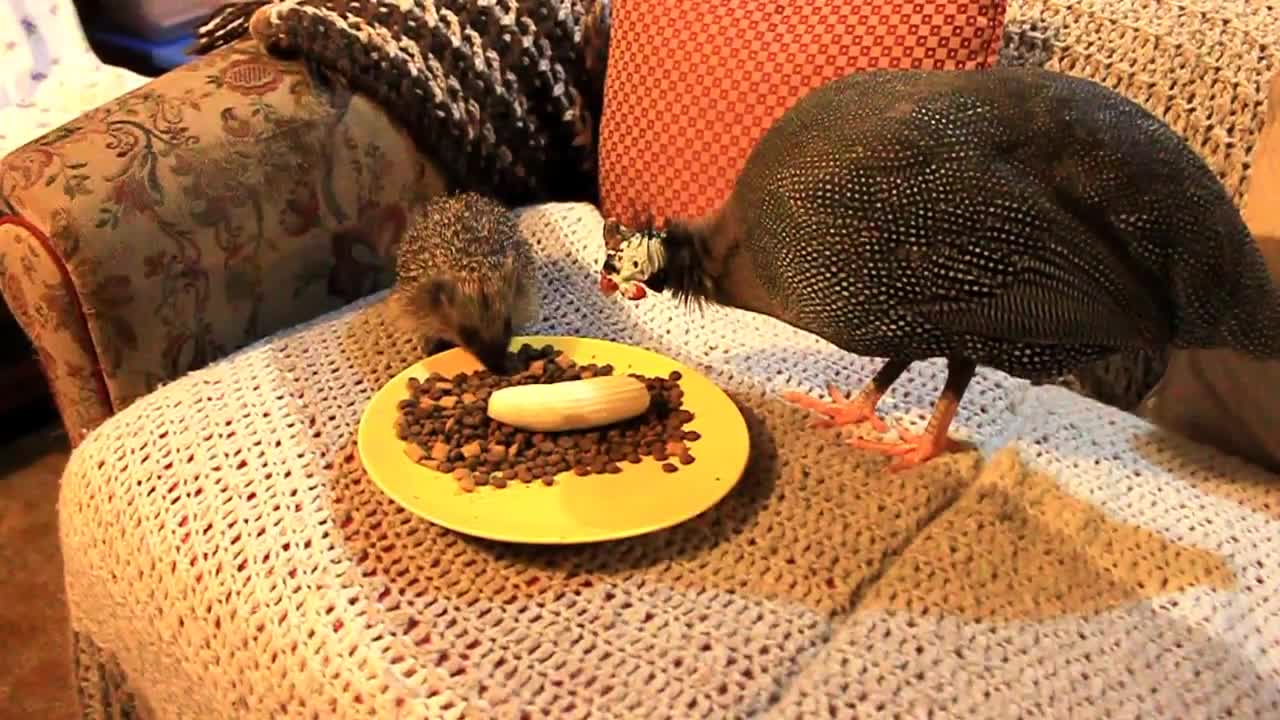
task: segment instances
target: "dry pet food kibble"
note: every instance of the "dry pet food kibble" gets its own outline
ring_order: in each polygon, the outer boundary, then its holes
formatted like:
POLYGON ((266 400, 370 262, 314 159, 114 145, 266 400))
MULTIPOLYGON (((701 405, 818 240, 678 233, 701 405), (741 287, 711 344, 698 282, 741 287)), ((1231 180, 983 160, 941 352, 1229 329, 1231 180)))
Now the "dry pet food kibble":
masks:
POLYGON ((699 440, 700 434, 683 429, 695 416, 682 407, 683 397, 678 370, 665 378, 630 375, 643 383, 650 396, 648 409, 641 415, 603 427, 559 432, 526 432, 489 418, 487 401, 495 391, 509 386, 555 383, 612 375, 612 365, 578 364, 550 345, 537 349, 525 343, 509 360, 519 371, 504 377, 483 370, 446 377, 435 372, 423 380, 412 378, 408 381, 409 396, 398 404, 397 437, 405 443, 405 454, 414 462, 452 476, 468 492, 487 485, 499 489, 516 483, 553 485, 555 474, 570 471, 579 476, 621 473, 623 463, 639 464, 644 456, 663 462, 662 471, 670 473, 680 469, 669 457, 686 466, 696 461, 689 444, 699 440))

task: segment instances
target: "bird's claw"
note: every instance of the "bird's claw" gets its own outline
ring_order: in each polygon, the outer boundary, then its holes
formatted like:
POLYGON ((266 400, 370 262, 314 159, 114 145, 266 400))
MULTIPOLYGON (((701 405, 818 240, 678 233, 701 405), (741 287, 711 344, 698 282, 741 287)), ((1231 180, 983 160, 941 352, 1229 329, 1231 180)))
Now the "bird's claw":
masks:
POLYGON ((959 444, 947 435, 938 436, 927 433, 918 434, 897 427, 900 440, 895 442, 854 437, 847 441, 850 446, 895 457, 888 467, 888 471, 897 471, 920 465, 943 454, 959 449, 959 444))
POLYGON ((888 427, 884 420, 876 414, 874 403, 859 397, 850 399, 838 388, 828 383, 827 389, 832 401, 824 401, 805 393, 794 391, 784 393, 784 399, 798 406, 824 416, 811 421, 814 428, 830 428, 856 424, 865 422, 878 432, 883 433, 888 431, 888 427))

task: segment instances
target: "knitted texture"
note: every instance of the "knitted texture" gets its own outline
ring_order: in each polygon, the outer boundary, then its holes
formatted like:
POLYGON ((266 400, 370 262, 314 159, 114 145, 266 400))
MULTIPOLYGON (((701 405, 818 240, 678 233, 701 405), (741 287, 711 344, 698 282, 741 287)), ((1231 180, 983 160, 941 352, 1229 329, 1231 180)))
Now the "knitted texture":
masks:
POLYGON ((1006 0, 931 0, 906 4, 869 0, 629 0, 615 7, 606 95, 607 109, 601 128, 600 193, 604 212, 634 226, 650 212, 658 219, 697 216, 714 210, 727 196, 751 149, 772 123, 810 89, 859 69, 916 67, 958 69, 988 67, 997 60, 1006 0))
POLYGON ((73 670, 78 702, 82 709, 90 710, 85 717, 119 720, 131 720, 145 716, 140 710, 137 700, 132 694, 119 666, 111 656, 96 645, 92 639, 80 633, 72 633, 73 670))
MULTIPOLYGON (((520 222, 537 252, 547 320, 536 332, 604 337, 653 348, 709 373, 742 407, 750 428, 753 454, 742 482, 717 507, 670 530, 599 546, 515 547, 461 537, 409 514, 376 489, 361 468, 354 443, 358 417, 374 392, 416 357, 414 338, 394 337, 380 294, 167 384, 101 425, 72 453, 59 504, 69 603, 83 662, 108 665, 84 698, 88 717, 104 717, 106 698, 132 698, 154 718, 916 718, 923 717, 1236 718, 1280 718, 1280 603, 1272 589, 1280 564, 1280 489, 1241 464, 1154 435, 1143 421, 1053 387, 1037 388, 981 370, 960 409, 955 432, 978 447, 900 474, 885 474, 885 460, 841 445, 775 396, 783 388, 811 389, 830 378, 847 389, 867 380, 879 361, 854 357, 771 318, 719 307, 689 312, 665 296, 630 304, 603 298, 594 286, 603 219, 587 205, 547 205, 521 212, 520 222)), ((887 416, 918 429, 942 381, 942 363, 916 365, 892 388, 883 405, 887 416)))
POLYGON ((1052 56, 1054 39, 1051 28, 1033 20, 1009 21, 1005 24, 997 65, 1013 67, 1044 67, 1052 56))
POLYGON ((598 56, 607 46, 608 0, 463 0, 437 1, 256 0, 224 6, 198 28, 195 52, 208 53, 250 33, 269 51, 296 57, 378 102, 395 121, 407 129, 423 153, 441 165, 456 189, 485 192, 514 205, 549 199, 594 199, 596 176, 596 126, 601 108, 604 65, 598 56))
POLYGON ((1263 124, 1267 82, 1280 63, 1274 48, 1280 37, 1280 3, 1275 0, 1182 0, 1172 3, 1155 0, 1010 0, 1007 21, 1019 24, 1035 23, 1055 37, 1053 52, 1046 67, 1097 81, 1133 99, 1179 132, 1216 172, 1238 204, 1247 196, 1252 151, 1263 124))

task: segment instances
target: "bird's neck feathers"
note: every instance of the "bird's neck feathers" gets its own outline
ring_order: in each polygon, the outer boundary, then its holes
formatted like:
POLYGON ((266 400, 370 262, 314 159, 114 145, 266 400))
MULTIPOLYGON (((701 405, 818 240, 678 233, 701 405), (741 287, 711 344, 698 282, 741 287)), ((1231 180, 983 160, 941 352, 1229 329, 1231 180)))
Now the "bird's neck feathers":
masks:
POLYGON ((695 305, 716 301, 715 283, 708 271, 706 260, 707 241, 701 232, 682 222, 673 222, 660 230, 650 221, 635 229, 627 228, 610 219, 605 225, 606 257, 602 271, 601 289, 608 293, 620 290, 627 298, 638 299, 644 295, 631 290, 639 285, 655 292, 667 292, 686 305, 695 305))
POLYGON ((660 260, 656 271, 645 284, 656 291, 669 293, 683 303, 693 305, 716 301, 715 285, 706 265, 704 251, 706 244, 697 233, 684 224, 674 223, 662 230, 655 253, 660 260))

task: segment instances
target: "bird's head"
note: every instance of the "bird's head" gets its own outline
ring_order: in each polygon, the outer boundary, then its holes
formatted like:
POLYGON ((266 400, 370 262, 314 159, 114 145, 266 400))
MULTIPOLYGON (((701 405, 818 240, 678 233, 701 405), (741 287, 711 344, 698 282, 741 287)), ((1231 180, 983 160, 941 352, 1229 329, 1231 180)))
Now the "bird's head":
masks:
POLYGON ((654 228, 651 224, 639 229, 629 228, 611 217, 603 225, 603 237, 605 250, 599 278, 599 289, 606 295, 617 293, 630 300, 638 300, 647 296, 646 288, 661 292, 665 257, 664 248, 665 232, 654 228))

